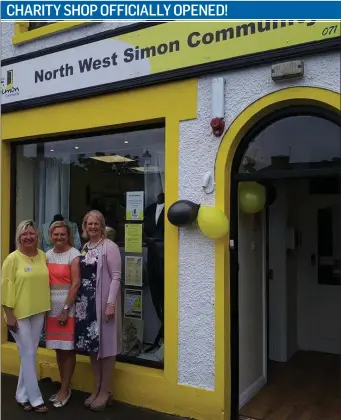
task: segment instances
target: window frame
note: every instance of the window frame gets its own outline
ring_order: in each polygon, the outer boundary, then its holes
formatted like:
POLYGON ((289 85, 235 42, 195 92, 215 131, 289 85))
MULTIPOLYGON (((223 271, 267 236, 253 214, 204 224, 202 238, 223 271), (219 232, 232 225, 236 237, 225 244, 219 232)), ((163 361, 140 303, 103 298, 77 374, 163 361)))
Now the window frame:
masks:
MULTIPOLYGON (((180 126, 182 122, 197 119, 198 81, 194 77, 189 79, 124 91, 90 97, 2 114, 1 159, 1 197, 2 205, 1 254, 4 259, 9 253, 9 224, 11 219, 10 206, 11 199, 10 190, 10 145, 16 142, 34 139, 39 140, 48 135, 55 137, 80 133, 89 133, 102 128, 110 129, 131 127, 137 124, 144 125, 166 120, 165 172, 172 175, 165 177, 165 210, 178 199, 180 126)), ((217 378, 216 392, 202 391, 198 396, 198 390, 178 385, 178 374, 179 356, 177 351, 179 338, 178 295, 179 238, 178 229, 169 223, 165 223, 165 319, 164 370, 155 369, 119 362, 115 363, 114 373, 115 381, 115 398, 137 406, 146 407, 165 412, 173 412, 174 404, 182 408, 178 414, 184 417, 192 418, 200 411, 205 418, 214 412, 220 415, 223 405, 217 407, 217 401, 223 401, 223 377, 217 378), (174 395, 172 399, 165 396, 174 395)), ((19 373, 19 356, 17 346, 7 341, 7 330, 5 322, 2 322, 2 367, 4 373, 19 373)), ((40 377, 50 377, 57 380, 59 375, 53 350, 39 348, 37 354, 40 377)), ((90 361, 87 356, 77 356, 77 365, 73 378, 73 388, 91 392, 91 380, 89 383, 90 361)), ((214 366, 221 367, 222 361, 220 355, 214 366)), ((223 339, 222 335, 216 334, 219 340, 223 339)), ((225 331, 224 324, 219 330, 225 331)), ((225 347, 218 345, 221 350, 225 347)), ((218 373, 223 371, 217 368, 218 373)))
POLYGON ((87 21, 71 22, 63 21, 51 23, 50 25, 46 25, 35 29, 29 30, 29 22, 18 21, 14 23, 14 34, 12 38, 12 45, 19 45, 52 35, 85 25, 94 24, 100 22, 85 22, 87 21))
MULTIPOLYGON (((158 122, 152 122, 145 124, 135 124, 129 127, 112 129, 100 129, 86 134, 62 135, 57 137, 45 136, 37 142, 37 139, 33 139, 13 142, 10 146, 11 150, 11 167, 10 186, 11 196, 16 197, 17 191, 17 148, 26 145, 50 143, 52 138, 54 143, 75 139, 97 137, 103 135, 117 134, 138 131, 146 131, 154 129, 166 128, 166 122, 164 118, 158 122)), ((157 361, 121 354, 117 354, 116 359, 118 362, 155 369, 163 371, 165 369, 165 365, 164 361, 157 361)), ((10 222, 10 253, 16 249, 15 241, 16 225, 17 227, 16 217, 11 217, 10 222)), ((12 215, 16 215, 16 199, 15 200, 11 200, 10 209, 12 215)), ((8 329, 7 342, 14 342, 10 332, 8 329)), ((46 348, 39 345, 40 350, 46 348)), ((166 137, 164 137, 164 142, 166 141, 166 137)), ((122 323, 123 321, 123 314, 122 316, 122 323)), ((75 352, 78 354, 83 354, 81 353, 75 352)))

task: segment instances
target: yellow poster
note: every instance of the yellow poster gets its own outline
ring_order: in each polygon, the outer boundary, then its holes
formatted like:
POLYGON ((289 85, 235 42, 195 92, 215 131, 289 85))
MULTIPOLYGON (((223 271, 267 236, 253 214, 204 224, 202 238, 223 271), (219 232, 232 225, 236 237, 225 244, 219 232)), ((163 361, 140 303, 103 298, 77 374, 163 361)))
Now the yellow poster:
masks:
POLYGON ((142 290, 125 289, 124 317, 128 317, 137 318, 142 318, 142 290))
POLYGON ((126 224, 125 227, 125 252, 130 253, 142 253, 142 224, 126 224))
POLYGON ((142 285, 142 257, 136 256, 126 256, 125 259, 125 284, 130 286, 134 286, 141 287, 142 285))

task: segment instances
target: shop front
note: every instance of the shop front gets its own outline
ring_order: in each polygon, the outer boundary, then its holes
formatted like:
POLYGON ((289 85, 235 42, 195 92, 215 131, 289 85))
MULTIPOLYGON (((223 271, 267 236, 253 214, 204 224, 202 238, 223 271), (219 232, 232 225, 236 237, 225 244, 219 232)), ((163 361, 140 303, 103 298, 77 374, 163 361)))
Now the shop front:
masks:
MULTIPOLYGON (((2 61, 1 218, 1 261, 13 250, 16 225, 22 220, 34 219, 40 227, 42 250, 49 249, 48 226, 55 216, 60 215, 71 223, 80 248, 82 218, 89 209, 99 209, 105 216, 109 236, 119 245, 122 257, 123 351, 118 357, 113 378, 114 397, 118 400, 159 411, 197 419, 237 419, 242 395, 246 398, 238 366, 242 359, 252 369, 252 347, 242 356, 240 352, 237 246, 238 238, 238 187, 235 181, 235 154, 241 157, 240 146, 262 122, 284 109, 290 109, 297 114, 297 106, 336 114, 340 112, 339 76, 340 72, 339 42, 340 24, 308 21, 136 24, 16 57, 9 57, 2 61), (213 210, 204 221, 168 212, 184 200, 196 208, 213 210)), ((2 323, 2 372, 18 375, 19 369, 18 352, 2 323)), ((54 354, 45 348, 43 335, 38 355, 38 376, 58 380, 58 370, 54 354)), ((88 358, 79 354, 72 384, 75 389, 91 391, 92 377, 88 358)))

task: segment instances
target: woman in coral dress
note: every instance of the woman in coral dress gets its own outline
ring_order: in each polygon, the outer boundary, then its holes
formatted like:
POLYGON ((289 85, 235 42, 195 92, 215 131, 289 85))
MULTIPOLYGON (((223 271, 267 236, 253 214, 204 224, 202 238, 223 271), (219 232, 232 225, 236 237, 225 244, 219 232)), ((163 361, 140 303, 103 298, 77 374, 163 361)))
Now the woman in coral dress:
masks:
POLYGON ((47 348, 56 350, 57 361, 60 373, 61 381, 61 387, 57 394, 52 395, 50 399, 55 408, 65 407, 71 396, 70 382, 75 369, 76 357, 74 350, 75 318, 75 307, 74 303, 77 295, 80 283, 80 271, 79 262, 80 252, 73 247, 72 233, 69 225, 62 221, 58 221, 53 223, 50 227, 50 238, 54 248, 46 252, 48 271, 49 269, 51 296, 51 311, 47 314, 46 331, 46 346, 47 348))

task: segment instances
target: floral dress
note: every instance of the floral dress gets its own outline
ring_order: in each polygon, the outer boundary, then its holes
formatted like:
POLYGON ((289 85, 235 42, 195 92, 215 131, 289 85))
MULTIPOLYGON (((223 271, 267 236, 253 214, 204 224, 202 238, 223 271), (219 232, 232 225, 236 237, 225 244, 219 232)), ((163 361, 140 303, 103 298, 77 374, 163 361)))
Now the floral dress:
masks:
POLYGON ((75 347, 76 351, 85 352, 93 352, 97 353, 99 350, 99 333, 96 312, 96 288, 97 266, 98 259, 103 243, 90 250, 86 244, 83 250, 80 259, 81 281, 78 296, 76 300, 76 310, 75 341, 75 347))

